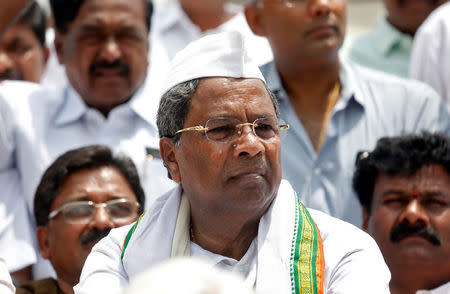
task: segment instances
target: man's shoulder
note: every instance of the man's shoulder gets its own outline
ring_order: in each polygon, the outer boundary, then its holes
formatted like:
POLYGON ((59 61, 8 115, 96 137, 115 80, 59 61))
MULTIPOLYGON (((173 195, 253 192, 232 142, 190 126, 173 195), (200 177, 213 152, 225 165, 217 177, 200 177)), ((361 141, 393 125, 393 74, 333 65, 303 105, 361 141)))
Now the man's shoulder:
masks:
POLYGON ((20 286, 16 288, 16 294, 61 294, 63 293, 59 287, 56 280, 52 278, 51 278, 46 279, 33 281, 31 281, 20 286))
POLYGON ((43 87, 42 85, 34 83, 21 81, 5 81, 0 84, 0 98, 1 102, 9 107, 13 111, 20 111, 22 108, 32 112, 41 113, 45 110, 46 114, 53 107, 58 107, 64 97, 63 93, 65 88, 55 88, 43 87))
POLYGON ((323 212, 312 209, 307 209, 318 228, 325 246, 330 247, 340 247, 346 250, 361 248, 366 248, 366 246, 376 246, 374 240, 368 234, 352 224, 349 223, 331 216, 323 212))
POLYGON ((374 97, 377 99, 389 99, 387 100, 405 98, 409 101, 416 99, 422 101, 429 98, 438 100, 438 95, 431 87, 420 81, 404 78, 380 71, 361 66, 353 62, 347 60, 341 64, 343 64, 347 72, 354 77, 353 81, 356 83, 358 88, 361 89, 367 93, 366 97, 374 97), (396 95, 396 97, 392 97, 392 95, 396 95))

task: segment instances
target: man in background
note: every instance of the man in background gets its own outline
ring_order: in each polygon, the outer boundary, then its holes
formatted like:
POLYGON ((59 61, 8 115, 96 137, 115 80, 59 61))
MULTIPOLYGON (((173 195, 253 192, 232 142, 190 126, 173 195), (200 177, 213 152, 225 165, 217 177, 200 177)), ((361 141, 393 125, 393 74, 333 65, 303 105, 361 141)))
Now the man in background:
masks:
POLYGON ((392 276, 390 288, 392 294, 412 294, 416 293, 445 294, 450 292, 450 138, 444 135, 426 133, 421 136, 388 137, 380 139, 372 152, 361 152, 357 160, 357 165, 353 181, 353 185, 362 205, 363 217, 363 227, 377 242, 391 271, 392 276), (428 290, 423 292, 418 290, 428 290))
POLYGON ((425 82, 433 88, 439 93, 450 112, 450 53, 450 3, 446 3, 434 11, 418 30, 414 39, 409 72, 409 78, 416 79, 425 82))
MULTIPOLYGON (((158 100, 151 92, 152 85, 145 85, 148 63, 149 35, 153 5, 149 0, 51 0, 55 24, 55 46, 60 63, 64 65, 69 83, 51 90, 34 84, 8 81, 0 83, 0 185, 3 189, 1 199, 15 199, 8 202, 15 208, 25 201, 30 212, 34 210, 34 193, 44 170, 53 160, 68 150, 94 144, 104 144, 116 151, 121 151, 130 156, 137 166, 147 197, 147 203, 173 186, 159 157, 158 137, 155 119, 158 100)), ((20 251, 11 256, 5 256, 6 264, 22 256, 20 251)), ((37 279, 48 272, 36 269, 37 279)), ((3 247, 15 249, 6 242, 3 247)), ((24 244, 32 242, 25 239, 24 244)))
POLYGON ((423 84, 393 77, 358 66, 339 57, 339 50, 344 40, 346 24, 346 0, 325 1, 319 0, 297 1, 269 1, 257 0, 246 7, 247 20, 254 33, 269 38, 275 60, 261 67, 268 86, 275 94, 280 104, 281 118, 292 127, 282 142, 283 177, 290 181, 306 206, 322 211, 360 227, 362 222, 360 206, 351 185, 354 167, 354 158, 359 150, 373 148, 378 138, 389 135, 398 135, 426 130, 437 130, 450 133, 450 116, 433 90, 423 84))
POLYGON ((0 39, 0 82, 4 80, 23 80, 38 83, 45 69, 46 63, 49 56, 49 51, 45 40, 47 24, 47 18, 43 10, 37 2, 33 2, 8 29, 0 39))
POLYGON ((414 36, 418 28, 432 11, 448 0, 383 0, 387 14, 380 19, 373 30, 369 33, 356 38, 352 43, 348 51, 349 58, 353 61, 367 67, 386 72, 402 77, 407 77, 412 46, 414 36))
POLYGON ((116 155, 106 146, 93 145, 69 151, 56 159, 45 172, 36 191, 34 216, 37 224, 37 237, 41 254, 46 259, 50 260, 57 274, 56 280, 52 278, 29 282, 18 287, 16 293, 45 293, 49 294, 58 293, 73 294, 73 286, 77 284, 84 263, 93 246, 113 228, 134 222, 143 211, 145 197, 136 168, 130 158, 122 155, 116 155))

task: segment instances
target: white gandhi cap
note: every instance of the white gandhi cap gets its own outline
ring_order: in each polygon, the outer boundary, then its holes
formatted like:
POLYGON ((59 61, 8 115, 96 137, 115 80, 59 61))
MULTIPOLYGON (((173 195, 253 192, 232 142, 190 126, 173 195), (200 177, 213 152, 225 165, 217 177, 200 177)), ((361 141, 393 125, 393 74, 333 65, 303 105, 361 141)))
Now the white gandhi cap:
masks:
POLYGON ((245 40, 242 34, 236 31, 229 31, 216 34, 207 35, 191 43, 184 49, 177 53, 172 62, 162 89, 163 94, 178 84, 194 79, 206 77, 221 77, 244 78, 256 78, 265 81, 257 65, 253 62, 245 48, 245 40))

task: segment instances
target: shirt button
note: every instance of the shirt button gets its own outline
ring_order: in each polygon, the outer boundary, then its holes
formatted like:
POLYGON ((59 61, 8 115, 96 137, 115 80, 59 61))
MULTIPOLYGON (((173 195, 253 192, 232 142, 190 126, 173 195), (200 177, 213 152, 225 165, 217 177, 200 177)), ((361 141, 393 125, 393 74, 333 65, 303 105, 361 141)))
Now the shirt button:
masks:
POLYGON ((321 173, 321 169, 319 168, 315 168, 313 171, 315 175, 320 175, 321 173))

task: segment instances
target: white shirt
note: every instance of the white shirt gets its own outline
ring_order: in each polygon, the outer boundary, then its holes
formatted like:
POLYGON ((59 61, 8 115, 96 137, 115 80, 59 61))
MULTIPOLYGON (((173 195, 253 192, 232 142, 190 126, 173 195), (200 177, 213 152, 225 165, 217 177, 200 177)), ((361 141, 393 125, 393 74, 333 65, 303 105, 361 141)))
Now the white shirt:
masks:
POLYGON ((415 293, 417 294, 449 294, 450 292, 450 281, 445 284, 439 287, 432 290, 420 290, 415 293))
MULTIPOLYGON (((106 119, 98 110, 87 107, 77 92, 69 86, 52 89, 25 82, 3 82, 0 86, 0 197, 1 201, 9 204, 8 210, 12 211, 21 205, 22 198, 26 201, 31 216, 33 216, 33 203, 35 190, 43 172, 58 156, 71 149, 93 144, 104 144, 110 146, 113 150, 124 153, 132 158, 141 177, 141 182, 146 194, 146 208, 158 196, 174 186, 174 182, 167 178, 167 172, 160 159, 147 160, 146 147, 159 150, 159 138, 156 125, 156 112, 159 101, 152 99, 152 92, 147 88, 140 88, 130 101, 114 108, 106 119)), ((15 263, 14 256, 5 256, 0 251, 0 256, 4 256, 8 267, 15 263)), ((9 246, 14 252, 16 241, 4 245, 9 246)), ((29 235, 27 244, 32 244, 34 233, 29 235)), ((34 262, 35 256, 23 256, 29 259, 29 264, 34 262)), ((23 221, 23 229, 33 221, 23 221)), ((5 242, 0 233, 0 245, 5 242)), ((23 255, 22 248, 16 254, 23 255)))
MULTIPOLYGON (((246 45, 249 51, 249 55, 254 60, 256 64, 261 65, 266 63, 272 60, 272 52, 269 44, 266 38, 261 37, 254 35, 247 23, 243 13, 239 12, 229 20, 218 27, 214 29, 202 32, 199 27, 194 24, 186 14, 177 0, 172 3, 162 6, 156 6, 155 12, 152 19, 152 34, 155 38, 150 46, 156 42, 160 42, 165 50, 165 57, 170 61, 175 55, 178 52, 191 42, 198 39, 205 34, 217 33, 227 31, 238 31, 244 35, 246 39, 246 45)), ((155 55, 159 62, 164 54, 155 55)))
POLYGON ((15 293, 15 288, 13 284, 9 273, 6 267, 4 260, 0 257, 0 293, 3 294, 11 294, 15 293))
POLYGON ((425 21, 419 28, 414 37, 409 73, 410 78, 420 80, 428 84, 436 90, 440 95, 450 111, 450 19, 450 3, 446 3, 441 6, 431 13, 425 21))
MULTIPOLYGON (((80 278, 80 282, 74 289, 76 294, 95 293, 119 293, 128 281, 151 266, 170 258, 180 202, 181 189, 180 187, 159 198, 143 217, 133 234, 129 242, 123 258, 121 258, 124 241, 131 225, 111 230, 109 235, 96 244, 87 259, 80 278)), ((352 225, 329 216, 319 211, 308 210, 320 231, 322 239, 325 264, 324 275, 324 293, 343 294, 361 293, 372 294, 389 293, 390 274, 379 249, 374 240, 364 232, 352 225)), ((282 180, 277 196, 264 216, 260 220, 257 239, 256 293, 291 293, 291 250, 298 204, 298 199, 289 183, 282 180)), ((248 279, 252 272, 250 265, 250 270, 242 272, 244 278, 248 279)), ((217 264, 217 255, 211 254, 211 262, 217 264)), ((252 254, 247 252, 250 257, 245 263, 252 265, 252 254)), ((188 255, 199 255, 198 249, 188 255)))

